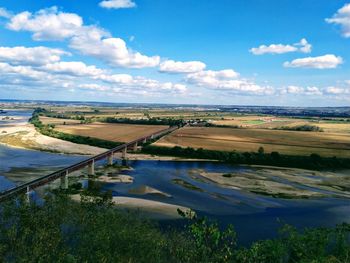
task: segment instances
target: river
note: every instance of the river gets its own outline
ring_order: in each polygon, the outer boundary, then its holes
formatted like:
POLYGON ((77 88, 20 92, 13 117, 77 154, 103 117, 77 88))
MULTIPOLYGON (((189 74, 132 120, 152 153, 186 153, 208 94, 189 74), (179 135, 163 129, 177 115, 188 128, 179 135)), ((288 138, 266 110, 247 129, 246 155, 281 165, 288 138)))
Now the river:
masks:
MULTIPOLYGON (((329 197, 325 198, 295 199, 284 199, 250 193, 245 191, 225 188, 207 180, 200 180, 193 176, 193 171, 203 170, 210 172, 229 173, 233 172, 238 173, 254 172, 256 168, 245 166, 237 166, 215 162, 162 161, 144 161, 138 160, 127 163, 134 169, 122 173, 132 176, 134 180, 133 184, 107 183, 103 184, 103 189, 112 191, 114 196, 123 196, 140 197, 140 195, 131 194, 130 190, 147 185, 170 195, 172 197, 166 197, 158 195, 144 195, 143 198, 186 206, 195 210, 197 214, 218 220, 221 225, 233 224, 237 232, 241 244, 246 244, 252 241, 275 236, 279 227, 284 223, 289 223, 299 228, 319 226, 332 226, 345 221, 350 223, 350 199, 329 197), (183 180, 195 186, 195 189, 190 189, 174 183, 174 180, 183 180)), ((82 156, 65 155, 12 148, 0 144, 0 190, 7 189, 16 185, 33 179, 86 158, 82 156)), ((162 221, 162 225, 182 224, 178 221, 162 221)), ((22 114, 24 122, 30 115, 22 114)), ((8 123, 0 123, 0 125, 8 125, 8 123)))

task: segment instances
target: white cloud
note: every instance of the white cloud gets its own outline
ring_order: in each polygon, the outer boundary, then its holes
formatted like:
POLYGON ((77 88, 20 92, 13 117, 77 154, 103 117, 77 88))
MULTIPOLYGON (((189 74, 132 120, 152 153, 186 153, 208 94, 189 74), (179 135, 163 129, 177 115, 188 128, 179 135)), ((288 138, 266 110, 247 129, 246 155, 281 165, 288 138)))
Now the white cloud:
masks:
POLYGON ((33 14, 29 12, 23 12, 13 16, 7 26, 10 30, 21 31, 28 31, 33 33, 33 39, 38 41, 45 40, 59 40, 70 39, 69 46, 85 55, 88 55, 102 60, 111 65, 115 66, 131 68, 157 67, 160 61, 160 56, 147 56, 142 54, 127 47, 125 41, 119 38, 111 37, 109 32, 96 26, 92 25, 87 26, 83 24, 83 19, 75 13, 66 13, 58 11, 57 7, 41 10, 33 14))
POLYGON ((304 92, 304 88, 303 87, 295 86, 289 86, 285 88, 282 93, 295 94, 302 94, 304 92))
POLYGON ((291 85, 283 88, 280 91, 281 94, 289 94, 298 95, 305 96, 303 95, 312 96, 325 96, 325 95, 334 97, 335 96, 346 95, 350 95, 350 87, 340 87, 332 86, 320 88, 321 87, 311 86, 304 87, 300 86, 295 86, 291 85))
POLYGON ((312 45, 309 43, 308 42, 304 37, 303 39, 301 39, 299 43, 294 44, 294 46, 298 46, 299 47, 299 51, 305 53, 310 53, 312 50, 312 45))
POLYGON ((332 54, 327 54, 327 55, 315 57, 308 57, 304 58, 296 59, 290 62, 287 62, 283 63, 284 67, 289 67, 298 68, 296 67, 305 68, 328 69, 337 68, 337 66, 343 63, 343 59, 332 54))
POLYGON ((159 69, 160 72, 169 73, 192 73, 202 71, 206 68, 206 66, 203 62, 197 61, 193 61, 183 62, 171 60, 168 60, 161 63, 159 69))
POLYGON ((305 94, 308 95, 321 95, 324 93, 317 87, 314 86, 310 87, 306 87, 305 90, 305 94))
POLYGON ((0 73, 1 78, 8 77, 12 78, 13 77, 18 77, 26 79, 35 80, 40 80, 46 77, 46 74, 42 72, 33 69, 32 67, 28 66, 14 66, 7 63, 4 63, 0 62, 0 73))
POLYGON ((130 88, 137 89, 141 89, 145 91, 152 92, 163 92, 178 93, 182 94, 187 92, 187 88, 185 85, 176 83, 166 82, 162 82, 152 79, 150 79, 138 76, 134 77, 130 75, 126 74, 113 74, 111 75, 105 74, 102 75, 97 78, 107 83, 118 85, 118 87, 130 88))
POLYGON ((336 87, 330 86, 332 87, 328 87, 325 89, 326 93, 333 95, 341 95, 350 94, 350 88, 344 88, 336 87))
POLYGON ((349 38, 350 36, 350 3, 348 3, 338 10, 336 14, 334 14, 332 18, 328 18, 327 17, 326 22, 332 24, 340 25, 342 31, 342 35, 347 38, 349 38))
POLYGON ((323 93, 320 88, 313 86, 303 87, 299 86, 295 86, 291 85, 286 87, 281 90, 281 94, 286 94, 305 95, 323 95, 323 93))
POLYGON ((83 83, 85 84, 80 84, 79 83, 78 88, 85 89, 87 89, 99 91, 107 91, 111 89, 110 87, 94 83, 83 83))
POLYGON ((185 80, 189 83, 197 86, 202 87, 218 90, 223 90, 234 93, 243 94, 243 95, 248 94, 262 95, 265 94, 271 94, 275 91, 272 87, 268 86, 261 86, 249 80, 240 78, 238 73, 231 69, 226 69, 228 70, 214 71, 211 70, 188 74, 185 80))
POLYGON ((131 8, 132 8, 136 7, 136 3, 131 0, 106 0, 101 2, 100 1, 99 5, 104 8, 111 9, 131 8))
POLYGON ((19 46, 17 47, 0 47, 0 61, 5 62, 12 64, 20 64, 37 65, 41 65, 49 63, 58 62, 61 58, 62 55, 68 55, 70 54, 59 49, 54 49, 41 46, 37 47, 27 47, 19 46))
POLYGON ((112 95, 123 93, 132 96, 137 96, 141 95, 154 97, 165 96, 170 94, 175 96, 187 94, 187 87, 183 84, 168 82, 164 82, 139 76, 134 76, 127 74, 111 74, 106 70, 95 67, 97 66, 87 65, 81 61, 67 62, 58 61, 60 62, 50 63, 43 65, 14 65, 0 62, 0 88, 8 87, 19 88, 24 88, 35 91, 44 90, 65 89, 75 91, 79 89, 99 92, 108 92, 112 95))
POLYGON ((85 55, 89 55, 100 59, 114 66, 117 66, 131 68, 135 68, 154 67, 158 65, 160 61, 160 56, 154 56, 150 57, 134 51, 128 48, 127 47, 125 41, 119 38, 104 38, 100 32, 92 30, 93 31, 86 31, 72 38, 70 43, 70 47, 81 52, 81 53, 85 55))
POLYGON ((51 7, 53 8, 43 9, 33 14, 27 11, 18 14, 12 17, 7 25, 8 29, 16 31, 28 31, 33 32, 33 40, 62 40, 74 36, 78 30, 80 30, 83 24, 83 21, 81 17, 73 13, 67 13, 59 12, 56 7, 51 7))
POLYGON ((302 38, 298 43, 291 45, 276 44, 272 44, 268 46, 264 45, 260 45, 259 47, 255 48, 251 48, 249 51, 255 55, 272 54, 282 54, 292 52, 297 52, 297 51, 305 53, 310 53, 312 48, 311 44, 309 44, 305 38, 302 38))
POLYGON ((7 9, 3 8, 0 7, 0 17, 9 18, 11 18, 12 15, 11 12, 10 13, 7 9))
POLYGON ((104 73, 104 71, 95 67, 96 66, 88 66, 84 63, 79 61, 80 62, 59 62, 51 64, 48 64, 41 68, 39 69, 44 70, 53 73, 63 74, 77 76, 98 76, 104 73))

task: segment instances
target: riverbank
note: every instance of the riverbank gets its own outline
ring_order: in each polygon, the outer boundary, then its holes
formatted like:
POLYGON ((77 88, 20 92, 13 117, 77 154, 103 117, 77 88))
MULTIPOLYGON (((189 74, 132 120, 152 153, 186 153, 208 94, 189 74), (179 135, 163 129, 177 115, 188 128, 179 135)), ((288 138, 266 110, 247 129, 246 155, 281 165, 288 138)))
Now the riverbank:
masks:
MULTIPOLYGON (((14 123, 16 122, 9 122, 5 125, 0 125, 0 144, 2 144, 11 147, 25 149, 43 151, 65 154, 86 155, 96 155, 108 150, 107 149, 81 144, 74 143, 44 135, 37 131, 33 125, 26 122, 14 123)), ((147 160, 170 161, 211 161, 209 160, 198 159, 192 158, 184 158, 168 156, 162 156, 139 153, 127 153, 127 160, 147 160)), ((122 153, 115 153, 115 158, 122 158, 122 153)))
POLYGON ((33 125, 26 123, 14 123, 4 126, 0 126, 0 143, 12 147, 34 150, 43 151, 66 154, 87 155, 96 155, 105 151, 105 149, 86 145, 72 143, 47 136, 43 135, 36 130, 33 125))
MULTIPOLYGON (((112 197, 112 202, 117 209, 126 210, 130 210, 150 214, 150 218, 165 219, 178 219, 182 218, 182 217, 177 210, 181 210, 184 214, 189 215, 194 215, 193 211, 187 207, 156 201, 139 198, 118 196, 116 197, 112 197)), ((80 202, 81 200, 81 195, 71 195, 72 200, 80 202)))

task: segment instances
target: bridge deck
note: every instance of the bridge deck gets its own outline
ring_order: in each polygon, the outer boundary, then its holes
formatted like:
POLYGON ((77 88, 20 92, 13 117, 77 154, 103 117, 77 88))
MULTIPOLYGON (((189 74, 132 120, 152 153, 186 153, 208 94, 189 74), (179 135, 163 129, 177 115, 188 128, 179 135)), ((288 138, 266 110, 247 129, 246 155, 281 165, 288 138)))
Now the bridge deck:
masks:
POLYGON ((72 165, 64 168, 52 173, 41 177, 31 181, 12 188, 4 191, 0 193, 0 202, 16 195, 27 192, 36 188, 40 186, 44 185, 68 174, 81 169, 96 161, 106 158, 112 154, 122 151, 124 149, 134 145, 137 143, 142 143, 146 140, 156 138, 161 136, 167 133, 178 129, 178 127, 174 126, 143 137, 137 139, 132 141, 118 146, 100 154, 87 159, 72 165))

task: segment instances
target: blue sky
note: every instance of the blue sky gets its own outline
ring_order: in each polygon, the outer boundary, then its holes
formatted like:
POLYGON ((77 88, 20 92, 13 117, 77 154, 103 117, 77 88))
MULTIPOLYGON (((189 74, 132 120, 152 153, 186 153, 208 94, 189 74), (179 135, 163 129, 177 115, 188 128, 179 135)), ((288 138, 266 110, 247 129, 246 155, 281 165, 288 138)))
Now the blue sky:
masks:
POLYGON ((28 99, 77 100, 124 102, 276 105, 289 106, 350 106, 350 2, 338 0, 238 0, 234 1, 224 0, 211 1, 207 0, 151 0, 87 0, 83 2, 75 0, 46 0, 38 1, 19 0, 15 1, 0 1, 0 98, 28 99))

